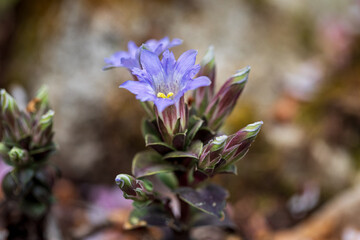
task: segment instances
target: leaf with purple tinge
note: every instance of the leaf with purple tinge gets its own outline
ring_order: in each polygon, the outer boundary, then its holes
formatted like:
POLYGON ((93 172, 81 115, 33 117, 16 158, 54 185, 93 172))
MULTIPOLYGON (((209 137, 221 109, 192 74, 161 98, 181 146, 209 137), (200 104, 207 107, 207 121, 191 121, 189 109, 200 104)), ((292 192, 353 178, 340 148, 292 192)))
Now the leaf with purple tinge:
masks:
POLYGON ((213 184, 211 184, 201 188, 195 190, 189 187, 178 188, 177 192, 181 199, 190 205, 202 211, 211 215, 217 216, 218 218, 222 218, 224 215, 223 209, 224 210, 226 203, 226 199, 228 196, 228 192, 221 187, 213 184))
POLYGON ((237 226, 231 220, 228 213, 227 209, 225 210, 224 211, 224 219, 220 219, 217 217, 210 215, 207 214, 201 211, 196 212, 193 216, 192 219, 191 225, 192 227, 211 226, 216 226, 233 231, 237 229, 237 226))
POLYGON ((185 146, 185 144, 186 134, 184 133, 177 133, 174 137, 172 143, 173 141, 173 147, 177 149, 178 150, 183 150, 185 146))
POLYGON ((133 175, 137 178, 139 178, 156 174, 160 173, 169 172, 182 169, 180 165, 174 165, 162 160, 162 159, 161 155, 155 152, 151 151, 145 151, 137 154, 134 158, 132 167, 132 171, 133 175))
POLYGON ((162 226, 162 227, 171 225, 172 223, 172 218, 170 214, 166 211, 162 205, 158 204, 151 204, 151 205, 140 208, 135 208, 131 213, 129 217, 128 223, 123 227, 126 229, 132 229, 140 227, 149 226, 162 226))

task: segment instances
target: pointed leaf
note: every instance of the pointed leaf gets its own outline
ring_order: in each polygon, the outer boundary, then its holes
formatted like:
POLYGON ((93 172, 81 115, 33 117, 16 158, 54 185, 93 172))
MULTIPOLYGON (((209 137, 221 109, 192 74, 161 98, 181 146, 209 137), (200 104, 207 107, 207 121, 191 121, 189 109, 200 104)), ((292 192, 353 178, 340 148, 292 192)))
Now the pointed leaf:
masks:
POLYGON ((156 122, 152 121, 147 120, 149 119, 144 119, 142 122, 142 126, 141 128, 143 136, 144 137, 149 134, 152 135, 156 136, 156 137, 160 138, 160 134, 157 129, 156 122))
POLYGON ((164 159, 168 160, 171 159, 179 159, 186 158, 197 159, 197 157, 194 153, 188 152, 177 151, 169 153, 164 156, 164 159))
POLYGON ((178 170, 180 166, 178 166, 174 165, 162 160, 162 159, 161 155, 155 152, 151 151, 144 151, 146 152, 141 152, 137 154, 134 158, 132 167, 132 171, 133 175, 137 178, 148 176, 160 173, 169 172, 176 170, 178 170))
POLYGON ((172 151, 175 151, 175 149, 171 146, 163 142, 157 137, 153 135, 149 134, 145 136, 146 147, 150 147, 154 149, 156 151, 161 154, 165 154, 172 151))
POLYGON ((163 227, 168 226, 170 222, 171 224, 172 218, 162 205, 158 204, 153 204, 139 208, 135 208, 131 213, 128 222, 124 227, 126 229, 132 229, 149 225, 150 226, 159 226, 163 227))

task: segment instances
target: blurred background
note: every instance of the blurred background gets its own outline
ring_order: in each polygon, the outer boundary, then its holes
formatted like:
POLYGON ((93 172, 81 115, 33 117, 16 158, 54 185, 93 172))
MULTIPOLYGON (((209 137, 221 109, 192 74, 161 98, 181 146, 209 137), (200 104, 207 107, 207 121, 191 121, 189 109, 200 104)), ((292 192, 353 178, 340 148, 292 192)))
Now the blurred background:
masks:
POLYGON ((49 87, 50 101, 56 113, 55 123, 56 141, 60 149, 52 160, 62 171, 63 177, 55 187, 57 203, 54 209, 56 217, 49 223, 60 227, 61 231, 52 230, 59 239, 156 239, 157 231, 123 231, 121 226, 126 220, 131 204, 122 198, 121 191, 114 187, 114 177, 119 173, 130 173, 132 158, 136 152, 145 149, 139 126, 144 113, 132 94, 117 88, 121 83, 132 78, 125 68, 103 71, 104 59, 116 51, 126 50, 128 41, 132 40, 139 44, 151 38, 159 39, 167 36, 184 40, 184 44, 173 49, 176 56, 189 49, 197 49, 199 62, 209 46, 214 45, 217 68, 217 88, 237 70, 248 65, 252 67, 250 79, 238 104, 222 131, 232 133, 254 121, 263 120, 265 124, 247 156, 238 165, 239 175, 218 177, 213 180, 231 191, 228 208, 239 230, 229 237, 218 231, 206 237, 206 231, 199 234, 206 239, 326 239, 360 240, 360 232, 360 0, 223 0, 32 0, 0 0, 0 87, 5 88, 24 105, 44 83, 49 87))

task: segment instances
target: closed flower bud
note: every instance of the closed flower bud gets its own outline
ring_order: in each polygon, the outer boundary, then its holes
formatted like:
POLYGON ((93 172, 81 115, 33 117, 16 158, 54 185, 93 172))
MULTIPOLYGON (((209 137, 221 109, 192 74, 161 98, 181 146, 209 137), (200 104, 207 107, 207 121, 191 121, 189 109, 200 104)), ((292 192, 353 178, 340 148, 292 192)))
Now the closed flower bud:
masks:
POLYGON ((137 179, 129 175, 125 174, 120 174, 116 176, 115 181, 116 183, 123 192, 124 196, 126 199, 130 199, 138 201, 146 201, 151 199, 153 195, 152 194, 152 186, 148 184, 148 183, 137 179))
POLYGON ((228 136, 224 135, 216 137, 214 140, 212 140, 207 144, 204 147, 199 159, 199 162, 198 167, 203 170, 206 171, 210 170, 211 171, 214 169, 221 159, 221 154, 224 149, 228 136))
POLYGON ((195 106, 197 110, 198 116, 202 116, 211 99, 213 98, 215 86, 215 61, 214 50, 213 46, 210 46, 207 52, 202 60, 200 64, 201 67, 198 76, 205 76, 209 78, 211 82, 210 86, 201 87, 195 90, 194 92, 195 106))
POLYGON ((9 152, 8 154, 11 162, 15 164, 15 165, 23 163, 28 159, 28 155, 27 151, 17 147, 13 147, 9 152))
POLYGON ((16 103, 15 99, 11 96, 3 89, 2 90, 1 88, 0 93, 1 112, 0 115, 1 119, 5 133, 5 135, 13 135, 14 130, 16 127, 16 122, 18 118, 20 115, 20 111, 16 103))
POLYGON ((248 75, 250 71, 250 66, 240 70, 228 80, 224 84, 219 91, 213 98, 205 111, 205 115, 208 122, 208 127, 215 131, 219 129, 227 117, 232 111, 235 106, 238 99, 241 94, 248 79, 248 75))
POLYGON ((236 162, 245 156, 251 144, 255 139, 260 130, 263 123, 261 121, 248 125, 233 135, 227 136, 225 135, 217 137, 209 142, 203 149, 199 159, 198 168, 208 174, 211 175, 217 171, 219 171, 236 162))
POLYGON ((55 112, 52 110, 48 110, 48 112, 46 114, 42 115, 39 123, 40 127, 41 130, 44 131, 48 129, 51 129, 53 121, 53 119, 55 112))

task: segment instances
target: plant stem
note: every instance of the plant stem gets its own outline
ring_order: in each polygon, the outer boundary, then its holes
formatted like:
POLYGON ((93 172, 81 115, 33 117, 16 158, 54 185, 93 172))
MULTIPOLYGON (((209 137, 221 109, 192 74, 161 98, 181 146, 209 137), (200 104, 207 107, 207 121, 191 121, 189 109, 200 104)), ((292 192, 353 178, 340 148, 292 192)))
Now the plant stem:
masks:
MULTIPOLYGON (((189 204, 182 200, 178 197, 180 204, 180 212, 181 216, 180 217, 181 226, 182 230, 181 231, 177 231, 173 230, 173 239, 191 240, 190 239, 189 223, 190 217, 190 208, 189 204)), ((180 188, 181 187, 187 187, 189 186, 188 181, 188 172, 182 172, 178 171, 180 172, 175 172, 175 174, 178 180, 180 188)))

